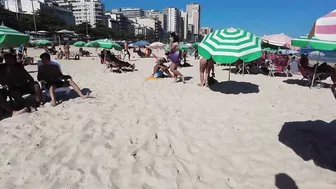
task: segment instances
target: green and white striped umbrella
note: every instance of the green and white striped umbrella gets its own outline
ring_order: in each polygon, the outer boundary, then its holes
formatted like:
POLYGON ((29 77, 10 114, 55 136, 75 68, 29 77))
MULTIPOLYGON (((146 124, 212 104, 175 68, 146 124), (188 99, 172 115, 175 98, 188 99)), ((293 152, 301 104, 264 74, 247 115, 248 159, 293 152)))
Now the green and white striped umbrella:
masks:
POLYGON ((43 40, 40 40, 36 41, 36 44, 39 45, 51 45, 51 41, 42 39, 43 40))
POLYGON ((78 47, 83 47, 87 44, 86 43, 82 41, 78 41, 74 43, 73 46, 78 47))
POLYGON ((320 40, 315 37, 313 37, 310 39, 308 39, 308 35, 303 35, 298 38, 294 39, 292 39, 291 44, 292 42, 292 46, 301 47, 309 47, 318 50, 327 50, 329 51, 336 50, 336 41, 328 41, 320 40))
POLYGON ((201 42, 197 42, 193 44, 192 43, 192 47, 197 48, 198 48, 198 47, 200 43, 201 42))
POLYGON ((13 29, 1 25, 0 28, 0 48, 10 48, 19 46, 19 45, 27 43, 29 40, 29 36, 19 32, 13 29))
POLYGON ((216 30, 206 36, 198 46, 198 51, 201 56, 206 59, 212 58, 215 62, 220 63, 230 64, 235 62, 240 59, 244 62, 250 62, 257 59, 261 57, 262 53, 261 44, 261 39, 253 34, 239 29, 231 28, 226 29, 216 30))
POLYGON ((100 46, 98 42, 96 41, 91 41, 89 42, 84 45, 85 47, 89 47, 100 48, 100 46))
POLYGON ((110 40, 106 39, 99 39, 101 40, 96 40, 96 42, 98 42, 100 47, 103 48, 107 49, 111 49, 114 48, 116 50, 120 50, 122 49, 120 45, 110 40))
MULTIPOLYGON (((189 49, 189 48, 186 44, 182 43, 181 42, 178 48, 179 50, 183 50, 188 51, 189 49)), ((167 52, 169 49, 169 44, 166 44, 165 48, 164 48, 167 52)))

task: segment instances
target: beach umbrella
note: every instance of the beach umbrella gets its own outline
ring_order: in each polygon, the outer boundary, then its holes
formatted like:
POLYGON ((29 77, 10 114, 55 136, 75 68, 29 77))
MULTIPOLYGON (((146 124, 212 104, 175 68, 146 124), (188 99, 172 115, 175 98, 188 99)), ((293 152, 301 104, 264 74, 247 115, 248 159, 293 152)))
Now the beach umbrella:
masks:
POLYGON ((134 43, 133 42, 133 47, 145 47, 150 45, 150 43, 146 41, 144 41, 140 40, 142 41, 138 41, 134 43))
POLYGON ((314 35, 317 39, 328 41, 336 41, 336 8, 335 10, 331 12, 316 20, 316 21, 309 35, 309 38, 313 38, 314 35))
POLYGON ((99 48, 100 46, 98 42, 96 41, 91 41, 87 43, 83 46, 86 47, 90 47, 99 48))
POLYGON ((10 48, 19 46, 19 45, 27 43, 29 40, 29 36, 19 32, 13 29, 1 25, 0 28, 0 48, 10 48))
POLYGON ((51 42, 48 40, 43 39, 41 40, 37 40, 36 43, 38 45, 51 45, 51 42))
POLYGON ((101 40, 96 40, 97 43, 98 41, 99 47, 106 49, 114 49, 120 51, 122 49, 120 45, 115 42, 112 41, 108 39, 99 39, 101 40))
POLYGON ((263 42, 268 44, 276 46, 281 47, 291 48, 292 50, 291 42, 292 38, 282 33, 280 34, 278 34, 268 35, 261 38, 263 42))
POLYGON ((319 51, 313 51, 309 53, 309 56, 313 57, 314 56, 319 56, 320 58, 320 56, 324 57, 325 55, 325 54, 319 51))
POLYGON ((198 48, 198 45, 201 43, 199 42, 197 42, 191 45, 193 46, 191 47, 198 48))
POLYGON ((149 48, 154 49, 160 49, 164 47, 166 45, 163 43, 159 42, 155 42, 151 44, 150 43, 149 48))
POLYGON ((313 36, 310 40, 308 37, 308 35, 303 35, 298 38, 292 39, 291 44, 292 42, 292 46, 301 47, 309 47, 316 50, 325 50, 329 51, 336 50, 336 41, 330 41, 320 40, 313 36))
POLYGON ((179 48, 177 49, 187 51, 189 50, 189 48, 186 44, 182 43, 180 43, 179 46, 179 48))
POLYGON ((199 53, 203 58, 208 59, 212 58, 215 62, 220 63, 230 64, 235 62, 240 59, 244 62, 250 62, 257 59, 261 57, 262 53, 261 42, 260 38, 251 33, 239 29, 231 28, 226 29, 216 30, 205 36, 205 37, 199 45, 198 48, 199 53))
POLYGON ((86 43, 82 41, 78 41, 74 43, 73 46, 78 47, 83 47, 87 44, 86 43))

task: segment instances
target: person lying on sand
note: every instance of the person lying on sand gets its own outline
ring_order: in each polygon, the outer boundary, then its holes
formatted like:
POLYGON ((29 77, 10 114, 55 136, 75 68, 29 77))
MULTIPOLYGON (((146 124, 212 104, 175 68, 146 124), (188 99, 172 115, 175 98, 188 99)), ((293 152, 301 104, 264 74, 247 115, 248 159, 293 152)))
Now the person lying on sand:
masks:
POLYGON ((200 84, 197 84, 202 87, 204 86, 208 87, 209 85, 209 76, 211 71, 211 77, 213 77, 215 76, 214 69, 214 65, 215 63, 212 58, 208 60, 204 59, 206 58, 201 58, 200 61, 200 84))
MULTIPOLYGON (((72 79, 73 78, 69 78, 64 81, 61 80, 61 79, 46 83, 46 87, 49 91, 51 99, 51 104, 52 106, 56 106, 57 105, 56 101, 55 90, 56 88, 67 87, 71 86, 82 99, 85 99, 89 97, 90 96, 90 92, 84 95, 81 91, 79 87, 77 85, 72 79)), ((51 61, 51 58, 49 54, 47 53, 42 53, 40 57, 43 65, 47 65, 49 64, 56 65, 60 68, 58 69, 61 70, 60 65, 57 63, 53 61, 51 61)))
POLYGON ((105 62, 108 66, 113 67, 118 67, 121 72, 123 67, 130 68, 132 69, 132 72, 135 68, 135 64, 131 64, 127 62, 120 60, 113 54, 108 50, 106 52, 105 58, 105 62))
POLYGON ((169 67, 163 64, 169 62, 164 58, 162 57, 157 59, 156 64, 154 67, 152 76, 154 76, 156 78, 160 78, 165 77, 163 73, 165 73, 169 76, 168 77, 172 78, 173 76, 169 71, 169 67))

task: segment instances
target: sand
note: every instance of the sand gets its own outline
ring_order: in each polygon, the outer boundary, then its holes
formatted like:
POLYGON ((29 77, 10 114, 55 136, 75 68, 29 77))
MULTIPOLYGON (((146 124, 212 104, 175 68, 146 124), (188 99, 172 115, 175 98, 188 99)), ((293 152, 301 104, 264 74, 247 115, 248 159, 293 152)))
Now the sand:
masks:
MULTIPOLYGON (((244 189, 298 188, 311 189, 334 189, 336 185, 335 172, 317 165, 311 160, 305 161, 290 148, 277 138, 285 122, 320 120, 330 123, 335 117, 335 109, 336 103, 329 89, 325 88, 318 89, 285 83, 286 77, 269 77, 262 75, 231 75, 232 82, 227 82, 229 72, 220 66, 216 67, 216 78, 220 83, 210 89, 198 87, 199 78, 197 61, 190 57, 188 62, 195 66, 179 69, 188 79, 187 83, 173 83, 172 79, 165 79, 154 81, 144 81, 152 72, 154 60, 149 58, 143 59, 133 58, 138 71, 119 74, 109 72, 99 61, 97 57, 91 57, 76 61, 60 60, 63 72, 71 76, 83 90, 92 90, 92 98, 83 100, 70 93, 71 98, 67 99, 61 93, 57 97, 65 99, 60 105, 53 107, 48 103, 36 112, 5 119, 0 122, 0 188, 7 189, 121 189, 132 188, 155 189, 160 188, 179 189, 221 189, 225 188, 244 189)), ((36 66, 26 66, 36 79, 36 66)), ((29 53, 36 57, 43 51, 29 49, 29 53)), ((294 81, 302 77, 295 76, 290 78, 294 81)))

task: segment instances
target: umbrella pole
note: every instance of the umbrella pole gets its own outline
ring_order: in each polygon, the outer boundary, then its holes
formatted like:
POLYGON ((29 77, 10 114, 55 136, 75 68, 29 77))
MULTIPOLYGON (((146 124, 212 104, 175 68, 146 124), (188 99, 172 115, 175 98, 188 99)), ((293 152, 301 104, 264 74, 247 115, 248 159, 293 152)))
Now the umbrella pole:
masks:
POLYGON ((230 81, 230 77, 231 69, 231 64, 229 64, 229 72, 228 81, 230 81))
POLYGON ((245 66, 245 62, 243 62, 242 75, 244 75, 245 66))
POLYGON ((321 51, 319 51, 318 61, 317 62, 317 66, 315 68, 313 76, 312 81, 310 88, 311 89, 313 87, 315 79, 315 74, 316 76, 317 69, 319 65, 320 55, 321 55, 321 51))

